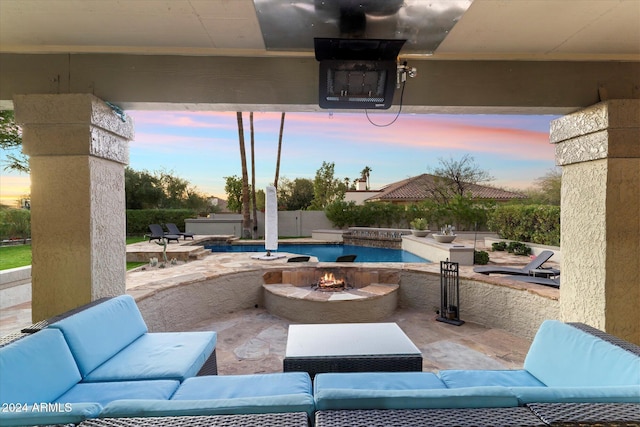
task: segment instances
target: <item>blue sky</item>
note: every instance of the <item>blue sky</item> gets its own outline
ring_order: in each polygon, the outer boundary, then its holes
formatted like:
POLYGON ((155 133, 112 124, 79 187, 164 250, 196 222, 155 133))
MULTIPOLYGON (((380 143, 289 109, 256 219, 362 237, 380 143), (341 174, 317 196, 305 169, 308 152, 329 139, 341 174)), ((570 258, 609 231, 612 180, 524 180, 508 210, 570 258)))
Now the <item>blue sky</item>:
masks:
MULTIPOLYGON (((370 176, 371 188, 376 189, 393 182, 430 171, 439 166, 439 159, 458 159, 467 154, 472 155, 477 165, 495 178, 491 185, 515 189, 530 188, 536 180, 555 167, 554 148, 548 141, 549 123, 558 116, 544 116, 403 114, 389 127, 377 127, 371 124, 363 113, 322 112, 318 113, 287 113, 284 128, 280 175, 289 179, 313 177, 324 161, 335 163, 335 177, 357 179, 364 167, 369 166, 372 171, 370 176)), ((136 136, 130 144, 130 167, 151 172, 164 170, 188 180, 202 193, 225 198, 223 177, 241 174, 236 112, 127 111, 134 121, 136 136)), ((256 164, 256 187, 263 188, 274 180, 280 119, 280 112, 255 112, 254 117, 256 164)), ((29 193, 28 176, 2 171, 2 203, 29 193)), ((369 114, 373 121, 380 124, 391 122, 396 114, 369 114)), ((245 112, 244 121, 247 156, 250 149, 249 114, 245 112)))

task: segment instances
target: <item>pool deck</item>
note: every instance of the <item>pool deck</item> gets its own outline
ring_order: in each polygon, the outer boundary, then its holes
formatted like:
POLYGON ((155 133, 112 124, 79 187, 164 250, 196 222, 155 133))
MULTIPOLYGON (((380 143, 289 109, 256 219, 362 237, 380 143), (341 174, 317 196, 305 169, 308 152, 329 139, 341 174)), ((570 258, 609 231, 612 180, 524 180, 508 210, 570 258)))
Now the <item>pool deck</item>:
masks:
MULTIPOLYGON (((400 309, 383 322, 397 322, 424 355, 423 370, 430 371, 453 368, 460 369, 498 369, 521 368, 531 340, 501 330, 467 322, 459 327, 436 321, 433 313, 410 309, 400 309)), ((219 373, 223 375, 270 372, 281 372, 289 321, 272 315, 262 308, 255 308, 217 316, 191 326, 190 330, 214 330, 218 332, 217 352, 219 373)), ((203 259, 181 263, 164 268, 140 268, 128 272, 126 278, 127 294, 147 293, 152 289, 184 281, 191 281, 203 276, 220 275, 251 269, 264 262, 253 259, 246 253, 221 253, 208 255, 203 259)), ((0 310, 0 337, 31 324, 31 306, 28 302, 0 310)), ((558 289, 512 281, 505 277, 482 276, 483 281, 495 283, 500 286, 521 287, 526 286, 530 292, 535 292, 553 298, 558 298, 558 289)), ((529 257, 518 257, 504 252, 491 252, 491 260, 493 264, 521 266, 529 262, 529 257)), ((158 245, 153 242, 143 242, 128 246, 127 250, 157 251, 158 245)), ((411 264, 412 268, 439 273, 439 264, 411 264)), ((179 244, 172 243, 167 250, 169 260, 173 250, 185 250, 192 242, 187 239, 186 244, 181 240, 179 244)), ((461 267, 461 276, 479 277, 470 267, 461 267)), ((295 239, 295 242, 321 243, 312 239, 295 239)), ((284 264, 286 259, 267 262, 284 264)), ((207 240, 205 235, 193 243, 207 240)), ((479 250, 484 245, 477 242, 479 250)))

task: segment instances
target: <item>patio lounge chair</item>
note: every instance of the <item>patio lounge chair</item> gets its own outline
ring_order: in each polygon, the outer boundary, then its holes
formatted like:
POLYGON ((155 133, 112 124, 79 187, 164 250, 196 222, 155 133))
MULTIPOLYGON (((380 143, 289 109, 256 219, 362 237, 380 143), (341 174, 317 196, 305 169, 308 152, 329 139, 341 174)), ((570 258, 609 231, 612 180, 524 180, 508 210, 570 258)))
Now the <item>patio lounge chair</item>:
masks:
POLYGON ((168 230, 171 235, 175 235, 182 236, 185 241, 187 237, 190 237, 193 241, 194 237, 194 233, 181 232, 177 226, 173 223, 167 223, 165 224, 168 230))
POLYGON ((289 258, 288 258, 287 262, 289 263, 296 262, 307 262, 310 260, 310 256, 297 256, 289 258))
POLYGON ((511 279, 524 282, 544 285, 556 288, 560 288, 560 277, 558 276, 554 278, 550 278, 534 276, 512 276, 511 279))
POLYGON ((167 243, 174 239, 177 243, 179 240, 179 236, 174 234, 165 234, 162 228, 159 224, 149 224, 149 228, 152 234, 148 236, 149 238, 149 242, 152 240, 156 240, 160 241, 163 238, 167 239, 167 243))
POLYGON ((474 267, 474 272, 475 272, 487 275, 492 274, 501 274, 512 275, 527 276, 531 275, 531 270, 540 269, 540 267, 554 255, 553 251, 546 250, 541 253, 527 265, 521 268, 501 266, 486 266, 474 267))
POLYGON ((337 257, 335 262, 354 262, 357 256, 358 255, 352 254, 348 254, 350 255, 345 255, 339 256, 337 257))

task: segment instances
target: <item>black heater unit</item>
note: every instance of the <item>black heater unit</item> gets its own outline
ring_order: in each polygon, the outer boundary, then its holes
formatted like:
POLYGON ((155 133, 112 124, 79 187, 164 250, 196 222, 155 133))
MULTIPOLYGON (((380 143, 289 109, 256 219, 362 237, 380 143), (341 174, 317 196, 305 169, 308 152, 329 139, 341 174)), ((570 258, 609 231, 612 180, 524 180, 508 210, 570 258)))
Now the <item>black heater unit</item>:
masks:
POLYGON ((319 107, 327 109, 387 109, 391 106, 395 89, 397 69, 397 57, 403 45, 406 40, 360 39, 314 38, 316 59, 320 62, 319 75, 319 107))

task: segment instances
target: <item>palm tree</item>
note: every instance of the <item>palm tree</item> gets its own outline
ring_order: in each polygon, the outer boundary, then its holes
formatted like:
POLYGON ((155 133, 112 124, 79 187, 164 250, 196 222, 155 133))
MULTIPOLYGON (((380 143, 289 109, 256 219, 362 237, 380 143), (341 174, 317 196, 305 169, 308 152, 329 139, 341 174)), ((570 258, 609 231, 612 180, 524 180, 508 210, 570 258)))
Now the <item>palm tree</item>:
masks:
POLYGON ((366 184, 366 189, 368 190, 370 189, 369 182, 370 172, 372 172, 372 170, 370 167, 366 166, 365 167, 361 172, 361 178, 365 180, 366 184))
POLYGON ((251 225, 249 197, 248 172, 247 171, 245 146, 244 139, 244 131, 242 113, 237 111, 237 118, 239 138, 242 172, 242 212, 243 216, 242 229, 242 238, 251 238, 251 225))
POLYGON ((258 223, 257 212, 256 196, 255 175, 255 148, 254 127, 253 112, 250 112, 250 125, 251 147, 251 172, 252 176, 251 191, 251 197, 253 209, 253 219, 252 238, 255 239, 257 238, 258 223))
POLYGON ((283 130, 285 118, 285 112, 282 112, 281 119, 279 134, 278 148, 277 153, 277 161, 275 175, 274 183, 274 187, 278 188, 279 173, 281 154, 282 140, 283 134, 283 130))

